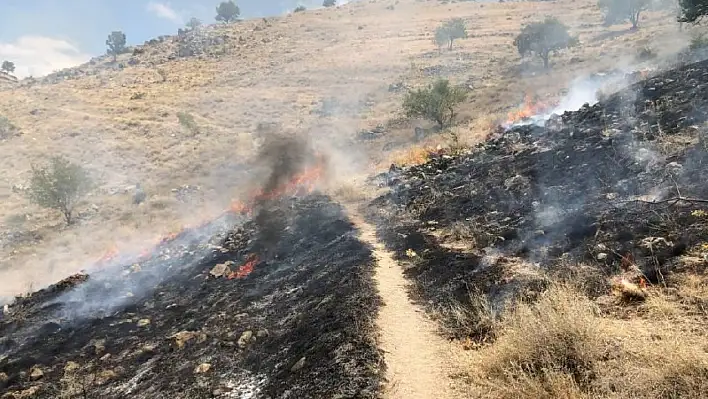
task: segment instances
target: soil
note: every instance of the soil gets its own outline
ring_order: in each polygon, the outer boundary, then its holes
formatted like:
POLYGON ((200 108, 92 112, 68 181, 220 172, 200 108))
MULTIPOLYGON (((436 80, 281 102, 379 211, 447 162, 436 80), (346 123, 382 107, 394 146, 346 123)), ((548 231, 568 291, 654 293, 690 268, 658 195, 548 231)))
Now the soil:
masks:
POLYGON ((382 357, 374 341, 375 316, 380 303, 373 281, 374 260, 370 247, 358 239, 354 227, 337 204, 327 196, 314 194, 300 199, 282 199, 268 205, 268 235, 280 227, 278 242, 260 243, 263 227, 238 215, 230 215, 197 230, 186 232, 157 248, 148 259, 87 276, 75 276, 26 298, 18 298, 0 321, 0 386, 4 398, 201 398, 210 397, 243 398, 377 398, 382 370, 382 357), (213 268, 217 265, 244 272, 244 277, 229 279, 213 268), (251 274, 241 265, 256 258, 251 274))
POLYGON ((454 398, 454 382, 451 377, 456 371, 450 359, 454 351, 452 344, 440 336, 435 325, 425 314, 423 309, 411 303, 407 293, 409 282, 405 279, 402 269, 380 242, 376 239, 375 228, 359 217, 356 212, 351 212, 353 221, 360 230, 360 240, 371 244, 377 263, 374 278, 383 301, 376 323, 379 331, 379 345, 384 354, 387 384, 383 393, 384 398, 408 398, 412 399, 443 398, 454 398))
MULTIPOLYGON (((373 183, 390 187, 390 192, 373 201, 367 213, 368 219, 377 225, 378 235, 399 261, 407 264, 406 276, 414 282, 413 296, 429 310, 439 315, 451 336, 460 337, 470 334, 448 310, 458 303, 469 307, 470 294, 481 293, 498 309, 506 302, 533 297, 547 285, 549 275, 573 276, 586 282, 590 296, 608 293, 608 277, 627 271, 627 265, 637 266, 633 279, 646 278, 650 284, 670 284, 670 274, 686 268, 685 255, 700 256, 699 246, 708 240, 708 229, 702 212, 708 211, 708 189, 702 182, 708 178, 705 126, 708 106, 708 62, 700 62, 662 73, 617 92, 603 102, 552 118, 543 126, 529 125, 498 129, 475 150, 461 155, 432 154, 429 163, 402 169, 392 167, 390 171, 372 179, 373 183)), ((690 266, 705 269, 705 260, 701 258, 690 266)))

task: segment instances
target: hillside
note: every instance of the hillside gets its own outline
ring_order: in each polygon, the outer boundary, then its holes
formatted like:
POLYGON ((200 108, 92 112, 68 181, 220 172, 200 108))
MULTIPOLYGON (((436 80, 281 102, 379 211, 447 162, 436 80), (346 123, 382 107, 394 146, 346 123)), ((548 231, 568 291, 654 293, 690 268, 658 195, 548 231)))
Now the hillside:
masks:
POLYGON ((0 92, 1 140, 0 271, 0 398, 55 398, 472 398, 703 398, 708 390, 706 237, 705 142, 708 63, 699 51, 684 51, 698 27, 678 27, 671 10, 644 11, 637 30, 625 25, 606 27, 594 1, 459 3, 373 0, 279 17, 210 26, 152 40, 119 56, 115 63, 107 55, 46 77, 4 82, 0 92), (25 195, 32 165, 58 152, 85 166, 98 184, 79 206, 75 223, 67 225, 59 213, 30 205, 25 195), (408 91, 425 86, 442 77, 466 94, 452 126, 441 131, 429 121, 404 116, 402 102, 408 91), (551 56, 548 70, 538 58, 521 58, 512 41, 522 26, 551 14, 566 23, 579 44, 551 56), (433 42, 436 27, 454 16, 463 20, 469 36, 439 50, 433 42), (132 203, 136 182, 148 193, 144 203, 132 203))
POLYGON ((36 82, 23 81, 18 87, 3 90, 0 109, 21 133, 2 141, 0 162, 5 173, 0 184, 3 224, 1 266, 6 283, 2 295, 10 295, 43 285, 85 267, 111 248, 129 249, 139 243, 201 221, 223 210, 243 185, 243 165, 252 157, 259 124, 279 123, 282 129, 308 132, 331 151, 336 151, 340 175, 406 156, 405 147, 411 142, 413 125, 400 118, 401 90, 389 91, 389 86, 417 87, 440 75, 470 88, 470 100, 463 108, 460 135, 475 141, 498 115, 502 117, 528 94, 557 95, 579 74, 632 63, 635 49, 650 44, 658 54, 679 48, 669 44, 686 41, 673 23, 661 13, 647 12, 642 22, 647 27, 629 35, 617 27, 610 30, 600 25, 601 16, 592 2, 551 2, 438 4, 414 2, 367 2, 226 26, 210 26, 198 35, 159 38, 120 58, 115 66, 107 56, 36 82), (92 169, 101 186, 82 206, 80 223, 66 230, 58 215, 30 206, 20 193, 27 181, 30 164, 60 152, 92 169), (520 60, 511 42, 522 23, 546 14, 559 15, 584 44, 553 58, 554 73, 519 72, 520 60), (431 41, 434 28, 453 15, 465 18, 471 37, 458 41, 452 51, 439 53, 431 41), (371 143, 356 141, 358 129, 371 129, 381 124, 386 127, 386 136, 371 143), (150 199, 141 207, 130 206, 132 187, 139 181, 146 188, 150 199), (176 116, 182 111, 193 116, 194 126, 183 127, 176 116), (173 190, 188 194, 198 205, 178 201, 173 190), (189 57, 178 57, 194 51, 200 54, 189 57))

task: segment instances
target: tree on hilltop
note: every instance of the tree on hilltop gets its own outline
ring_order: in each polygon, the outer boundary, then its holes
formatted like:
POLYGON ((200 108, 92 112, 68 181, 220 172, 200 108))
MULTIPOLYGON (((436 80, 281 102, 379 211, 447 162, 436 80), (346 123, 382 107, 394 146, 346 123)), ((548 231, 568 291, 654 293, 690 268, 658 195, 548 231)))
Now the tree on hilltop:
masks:
POLYGON ((632 23, 632 29, 637 29, 641 12, 649 8, 650 0, 599 0, 598 5, 600 9, 604 11, 604 22, 607 26, 621 23, 628 21, 632 23))
POLYGON ((551 52, 555 52, 572 46, 577 44, 577 38, 571 37, 566 26, 554 17, 546 17, 544 21, 534 22, 523 27, 520 33, 513 42, 522 58, 527 54, 537 54, 543 61, 544 67, 548 69, 549 63, 549 57, 551 52))
POLYGON ((408 93, 403 102, 403 109, 408 117, 420 117, 434 121, 442 128, 444 128, 452 123, 455 115, 455 107, 466 99, 466 94, 462 89, 450 86, 449 80, 444 79, 439 79, 426 89, 420 89, 408 93))
POLYGON ((2 65, 0 66, 0 70, 4 71, 8 73, 13 73, 15 70, 15 66, 13 62, 9 61, 5 60, 7 61, 3 61, 2 65))
POLYGON ((336 0, 324 0, 322 5, 324 6, 322 7, 331 7, 336 6, 336 0))
POLYGON ((229 23, 237 20, 240 15, 240 10, 238 6, 231 0, 220 3, 216 9, 216 21, 222 21, 225 23, 229 23))
POLYGON ((678 0, 679 4, 680 10, 678 18, 678 22, 682 22, 695 23, 700 21, 704 16, 708 15, 708 0, 678 0))
POLYGON ((454 18, 444 23, 437 28, 435 32, 435 37, 434 39, 439 48, 447 44, 450 51, 454 40, 468 37, 464 21, 460 18, 454 18))
POLYGON ((126 36, 123 32, 119 31, 114 31, 107 37, 106 44, 108 48, 107 53, 113 56, 113 60, 115 63, 117 56, 125 51, 126 43, 126 36))
POLYGON ((192 17, 186 24, 186 25, 189 29, 194 30, 198 28, 202 25, 202 23, 198 18, 194 17, 192 17))

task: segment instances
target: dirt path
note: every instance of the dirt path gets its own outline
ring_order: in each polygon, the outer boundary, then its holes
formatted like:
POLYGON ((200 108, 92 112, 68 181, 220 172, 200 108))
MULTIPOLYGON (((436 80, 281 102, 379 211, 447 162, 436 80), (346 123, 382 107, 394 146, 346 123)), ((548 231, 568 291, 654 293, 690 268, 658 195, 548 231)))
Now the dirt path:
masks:
POLYGON ((376 237, 374 227, 366 222, 354 212, 350 212, 350 217, 360 231, 360 239, 372 245, 378 263, 375 275, 379 291, 384 303, 377 318, 377 323, 380 333, 379 340, 387 368, 386 377, 388 383, 384 391, 384 398, 429 399, 433 398, 438 399, 462 397, 453 390, 453 379, 449 376, 455 372, 453 365, 454 352, 451 344, 435 333, 435 324, 427 318, 422 310, 410 302, 406 289, 407 282, 402 269, 376 237))

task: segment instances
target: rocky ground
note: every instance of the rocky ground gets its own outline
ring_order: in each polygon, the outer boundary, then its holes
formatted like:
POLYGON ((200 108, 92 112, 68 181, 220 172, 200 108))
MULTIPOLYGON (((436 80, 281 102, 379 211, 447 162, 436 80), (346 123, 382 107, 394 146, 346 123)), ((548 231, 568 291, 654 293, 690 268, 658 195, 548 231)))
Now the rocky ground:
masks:
POLYGON ((379 301, 371 280, 373 261, 370 248, 357 240, 353 226, 339 207, 326 196, 314 194, 301 199, 281 199, 262 209, 254 221, 232 213, 197 230, 187 231, 156 248, 154 252, 125 267, 109 267, 97 274, 74 276, 24 299, 19 297, 0 321, 0 387, 4 398, 141 398, 267 397, 292 398, 343 397, 375 397, 378 390, 381 357, 372 338, 373 320, 379 301), (274 231, 279 238, 271 241, 274 231))
MULTIPOLYGON (((604 102, 551 118, 544 127, 533 125, 500 128, 474 150, 460 155, 434 154, 426 164, 402 169, 396 167, 372 180, 375 184, 390 186, 391 191, 375 200, 369 207, 369 217, 379 225, 379 235, 407 267, 406 273, 413 281, 413 295, 442 319, 450 335, 458 337, 484 335, 484 326, 470 325, 460 319, 459 304, 468 309, 475 293, 482 293, 497 310, 510 301, 534 297, 555 277, 581 282, 592 298, 608 294, 614 280, 642 287, 647 284, 672 290, 673 276, 688 270, 705 275, 708 191, 704 185, 708 155, 705 144, 708 62, 701 62, 660 74, 632 85, 608 97, 604 102)), ((676 299, 706 322, 705 302, 680 296, 676 299)))

